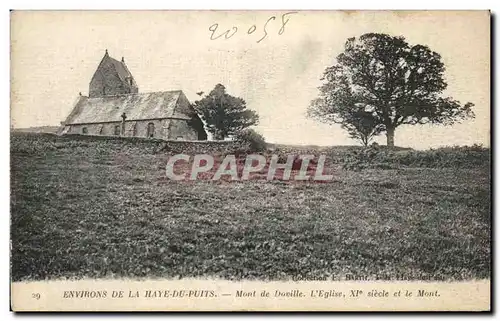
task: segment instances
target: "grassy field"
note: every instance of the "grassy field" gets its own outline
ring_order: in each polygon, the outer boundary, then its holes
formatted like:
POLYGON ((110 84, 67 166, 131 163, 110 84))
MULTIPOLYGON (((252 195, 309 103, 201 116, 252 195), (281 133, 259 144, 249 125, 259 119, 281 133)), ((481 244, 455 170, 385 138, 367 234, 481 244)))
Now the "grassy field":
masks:
POLYGON ((275 279, 343 277, 353 274, 370 278, 452 280, 490 277, 490 181, 489 164, 443 168, 404 167, 388 169, 366 168, 361 171, 342 170, 343 151, 337 152, 329 170, 335 175, 333 181, 325 183, 282 181, 213 182, 209 181, 170 181, 165 178, 165 165, 169 155, 157 152, 154 142, 62 138, 50 135, 11 134, 11 198, 12 278, 16 280, 98 277, 217 277, 229 279, 275 279))

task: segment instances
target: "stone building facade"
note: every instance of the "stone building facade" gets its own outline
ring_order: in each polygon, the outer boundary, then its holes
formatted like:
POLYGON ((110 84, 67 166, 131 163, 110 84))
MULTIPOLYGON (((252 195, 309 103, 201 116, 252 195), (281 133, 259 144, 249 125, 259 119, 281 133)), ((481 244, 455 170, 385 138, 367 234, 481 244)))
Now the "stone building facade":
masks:
POLYGON ((201 120, 182 91, 170 91, 146 93, 139 93, 137 84, 122 58, 121 62, 109 56, 107 50, 91 80, 89 87, 89 97, 80 95, 71 112, 63 123, 61 134, 71 134, 138 137, 158 138, 172 140, 207 140, 207 135, 201 120))

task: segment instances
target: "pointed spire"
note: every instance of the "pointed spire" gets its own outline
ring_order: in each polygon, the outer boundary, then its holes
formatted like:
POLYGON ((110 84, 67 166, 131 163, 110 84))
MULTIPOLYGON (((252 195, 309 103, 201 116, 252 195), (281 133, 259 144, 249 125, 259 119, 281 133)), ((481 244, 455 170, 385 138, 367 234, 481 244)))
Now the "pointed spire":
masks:
POLYGON ((121 62, 123 62, 124 64, 125 60, 124 62, 124 57, 122 57, 121 62))
POLYGON ((108 53, 108 50, 106 48, 105 50, 105 54, 107 57, 108 53))

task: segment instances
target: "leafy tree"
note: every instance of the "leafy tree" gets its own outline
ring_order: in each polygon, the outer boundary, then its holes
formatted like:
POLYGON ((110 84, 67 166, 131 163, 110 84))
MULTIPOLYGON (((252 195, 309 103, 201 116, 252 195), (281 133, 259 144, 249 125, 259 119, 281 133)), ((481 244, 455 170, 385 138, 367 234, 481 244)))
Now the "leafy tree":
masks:
MULTIPOLYGON (((365 108, 353 106, 352 108, 346 108, 338 111, 338 114, 328 115, 333 117, 322 117, 323 113, 317 117, 326 122, 332 122, 341 124, 341 128, 345 129, 348 133, 350 138, 357 140, 367 147, 372 140, 372 139, 384 131, 384 126, 378 123, 377 119, 372 113, 365 110, 365 108)), ((309 112, 315 117, 314 113, 323 108, 323 101, 318 98, 312 102, 309 112)))
POLYGON ((341 126, 344 129, 348 132, 350 138, 357 140, 363 144, 364 146, 368 146, 374 137, 379 135, 384 129, 384 128, 371 113, 367 112, 363 109, 353 109, 353 112, 347 115, 346 116, 341 126))
MULTIPOLYGON (((194 107, 201 116, 205 123, 209 132, 212 133, 216 140, 222 140, 237 133, 250 126, 258 124, 259 118, 255 111, 246 108, 246 102, 241 98, 232 96, 226 93, 225 87, 218 83, 213 90, 207 95, 194 103, 194 107)), ((203 96, 203 91, 198 94, 203 96)))
POLYGON ((381 127, 376 129, 386 133, 388 146, 394 146, 395 129, 399 126, 431 123, 449 125, 475 116, 471 109, 474 105, 469 102, 464 105, 450 97, 440 97, 447 86, 444 77, 445 68, 440 55, 424 45, 409 45, 402 36, 395 37, 384 34, 369 33, 356 38, 349 38, 345 44, 345 50, 337 58, 336 64, 326 68, 322 79, 326 82, 319 88, 320 92, 319 98, 313 101, 308 110, 310 116, 328 123, 339 123, 352 130, 351 116, 354 110, 363 109, 372 115, 371 120, 381 127))

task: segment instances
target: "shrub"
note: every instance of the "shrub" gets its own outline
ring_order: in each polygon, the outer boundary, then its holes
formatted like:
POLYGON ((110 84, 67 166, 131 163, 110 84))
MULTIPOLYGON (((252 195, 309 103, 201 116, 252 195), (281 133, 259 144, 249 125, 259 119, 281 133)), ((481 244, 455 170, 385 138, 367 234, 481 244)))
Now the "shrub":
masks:
POLYGON ((490 149, 477 145, 471 146, 456 146, 433 149, 423 151, 409 150, 391 150, 375 146, 362 149, 353 149, 348 151, 345 155, 343 162, 343 168, 346 170, 361 170, 367 168, 395 169, 402 166, 409 167, 446 168, 476 166, 489 166, 490 162, 490 149))
POLYGON ((241 149, 247 152, 262 152, 267 149, 267 145, 263 136, 252 129, 246 129, 236 134, 234 138, 240 145, 241 149))
POLYGON ((371 164, 378 163, 382 163, 385 158, 387 158, 387 154, 389 151, 381 149, 377 146, 372 146, 359 149, 361 148, 354 148, 347 151, 344 158, 342 166, 346 170, 351 170, 358 171, 366 168, 371 166, 371 164))

